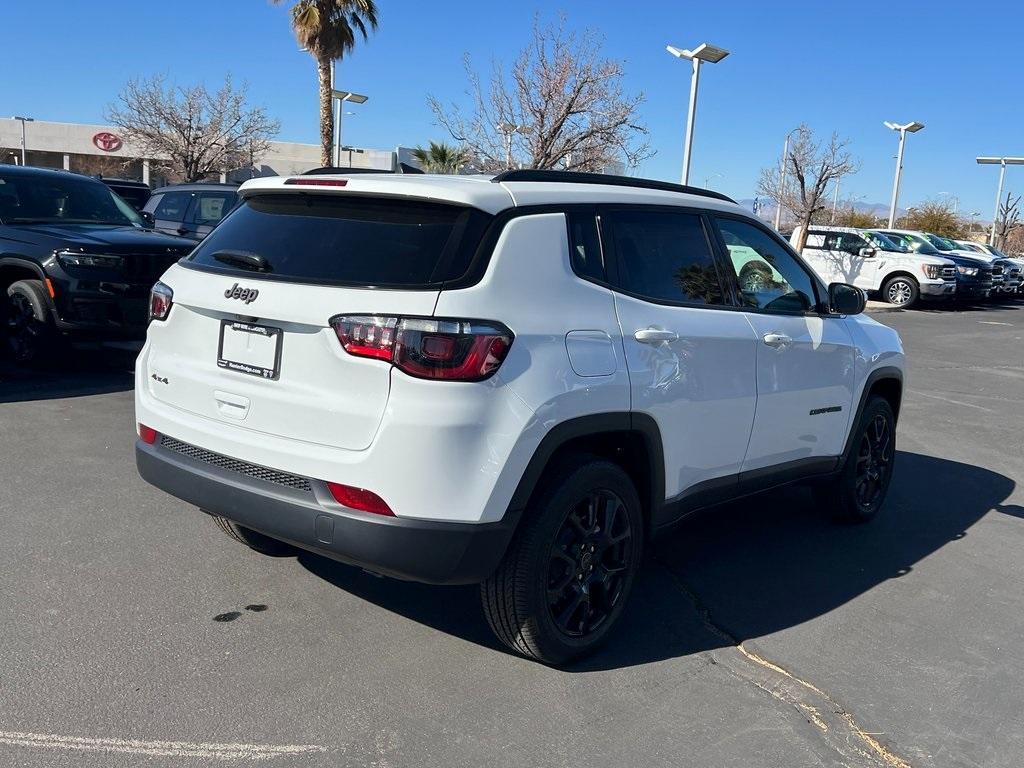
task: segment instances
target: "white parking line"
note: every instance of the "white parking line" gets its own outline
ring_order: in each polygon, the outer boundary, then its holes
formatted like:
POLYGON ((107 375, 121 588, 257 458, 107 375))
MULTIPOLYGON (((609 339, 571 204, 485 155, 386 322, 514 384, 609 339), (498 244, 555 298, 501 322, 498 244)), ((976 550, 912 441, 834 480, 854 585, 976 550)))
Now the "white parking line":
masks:
POLYGON ((1013 324, 1004 322, 990 321, 976 321, 980 324, 984 324, 1002 326, 1013 326, 1013 324))
POLYGON ((156 756, 183 757, 196 757, 209 759, 258 761, 269 760, 283 756, 296 756, 305 754, 326 752, 326 748, 315 745, 267 745, 236 743, 198 743, 175 741, 147 741, 131 739, 103 738, 94 738, 48 734, 0 731, 0 744, 50 749, 121 753, 156 756))

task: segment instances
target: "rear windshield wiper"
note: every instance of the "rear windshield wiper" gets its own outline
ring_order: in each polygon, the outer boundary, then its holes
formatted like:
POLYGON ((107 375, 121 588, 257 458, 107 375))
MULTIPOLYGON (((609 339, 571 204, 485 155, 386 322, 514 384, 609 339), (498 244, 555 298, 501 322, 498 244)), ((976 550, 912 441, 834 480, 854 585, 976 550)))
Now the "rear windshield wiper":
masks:
POLYGON ((252 271, 263 272, 267 272, 271 271, 271 267, 265 258, 258 254, 246 251, 226 250, 221 250, 212 254, 212 258, 218 261, 252 271))

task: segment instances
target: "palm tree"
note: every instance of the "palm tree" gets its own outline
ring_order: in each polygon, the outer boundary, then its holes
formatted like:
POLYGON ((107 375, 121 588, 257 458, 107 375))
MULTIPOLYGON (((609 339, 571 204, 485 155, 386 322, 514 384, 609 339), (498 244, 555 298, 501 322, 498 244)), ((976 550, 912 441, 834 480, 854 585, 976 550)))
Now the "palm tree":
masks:
POLYGON ((437 143, 431 140, 429 149, 417 147, 411 151, 412 157, 419 162, 424 171, 430 173, 455 174, 470 161, 470 153, 464 148, 451 146, 443 142, 437 143))
MULTIPOLYGON (((301 47, 309 52, 317 64, 319 81, 320 127, 322 150, 321 161, 324 166, 332 165, 332 150, 334 126, 332 104, 331 63, 354 49, 358 34, 366 41, 369 30, 376 30, 378 23, 378 11, 374 0, 297 0, 291 9, 291 22, 294 34, 301 47)), ((286 0, 273 0, 280 4, 286 0)))

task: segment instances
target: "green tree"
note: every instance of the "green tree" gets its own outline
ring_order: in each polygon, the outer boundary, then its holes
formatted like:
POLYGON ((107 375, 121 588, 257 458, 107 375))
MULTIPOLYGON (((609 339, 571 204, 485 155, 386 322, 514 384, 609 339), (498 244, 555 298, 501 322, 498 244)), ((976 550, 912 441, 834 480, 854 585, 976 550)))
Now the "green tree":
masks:
POLYGON ((418 146, 411 151, 411 155, 421 166, 424 171, 428 173, 455 174, 470 161, 470 154, 466 149, 439 142, 430 141, 429 148, 425 149, 418 146))
MULTIPOLYGON (((324 166, 331 165, 334 126, 332 104, 331 63, 354 49, 358 35, 367 40, 369 30, 376 30, 378 23, 378 11, 374 0, 297 0, 291 8, 291 23, 294 34, 301 47, 307 50, 316 62, 319 81, 320 132, 322 149, 321 161, 324 166)), ((288 0, 273 0, 279 4, 288 0)))
POLYGON ((860 211, 851 206, 846 208, 841 208, 837 211, 835 222, 836 226, 842 226, 860 228, 870 228, 879 226, 880 220, 879 216, 871 212, 865 211, 860 211))
POLYGON ((916 230, 932 233, 944 237, 958 239, 963 239, 968 231, 964 221, 947 202, 932 200, 909 209, 906 215, 900 219, 899 224, 901 228, 916 230))

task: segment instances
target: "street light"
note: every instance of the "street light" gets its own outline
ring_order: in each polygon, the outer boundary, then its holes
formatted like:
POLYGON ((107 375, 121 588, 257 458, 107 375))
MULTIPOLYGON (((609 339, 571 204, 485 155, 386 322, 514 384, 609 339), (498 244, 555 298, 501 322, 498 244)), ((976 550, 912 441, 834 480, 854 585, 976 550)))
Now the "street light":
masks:
POLYGON ((693 50, 682 49, 669 45, 665 47, 668 52, 677 58, 691 60, 692 64, 691 90, 688 110, 682 172, 681 176, 683 186, 688 183, 697 98, 699 81, 700 67, 702 62, 717 63, 729 55, 729 51, 703 42, 693 50))
POLYGON ((778 198, 774 222, 775 231, 779 231, 781 225, 782 207, 782 202, 785 191, 785 185, 788 162, 788 149, 791 136, 795 133, 800 130, 799 126, 790 131, 787 135, 784 142, 784 147, 781 160, 780 175, 780 181, 778 191, 778 198))
POLYGON ((525 125, 520 125, 505 121, 500 123, 496 126, 499 132, 505 136, 506 144, 506 169, 512 170, 512 138, 513 134, 518 133, 523 136, 530 132, 530 127, 525 125))
POLYGON ((21 165, 26 166, 26 122, 34 122, 34 118, 19 116, 13 116, 12 119, 21 122, 22 133, 21 146, 21 165))
POLYGON ((896 210, 901 180, 905 139, 907 133, 915 133, 925 127, 923 123, 913 122, 902 125, 886 121, 884 125, 891 130, 899 132, 899 144, 895 176, 888 223, 889 229, 894 226, 896 210))
POLYGON ((345 114, 353 114, 344 112, 346 102, 357 104, 362 104, 369 100, 367 96, 347 91, 332 89, 332 99, 338 100, 338 111, 335 158, 335 167, 340 167, 342 147, 342 128, 343 118, 345 114))
POLYGON ((1016 157, 976 157, 977 164, 1000 164, 1000 172, 996 198, 996 205, 991 232, 989 240, 989 245, 994 247, 995 243, 995 234, 1000 212, 1000 201, 1002 194, 1006 165, 1019 165, 1024 164, 1024 158, 1016 157))

